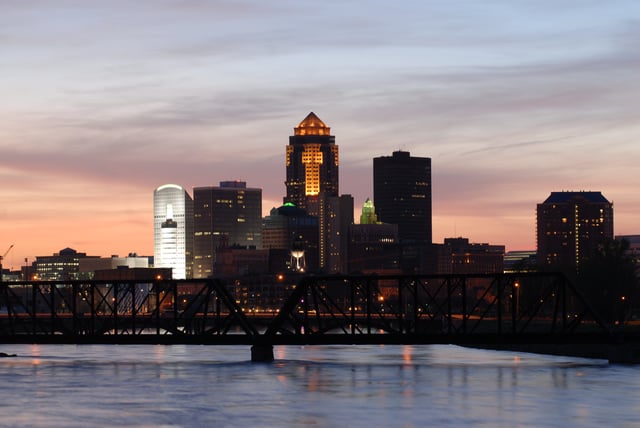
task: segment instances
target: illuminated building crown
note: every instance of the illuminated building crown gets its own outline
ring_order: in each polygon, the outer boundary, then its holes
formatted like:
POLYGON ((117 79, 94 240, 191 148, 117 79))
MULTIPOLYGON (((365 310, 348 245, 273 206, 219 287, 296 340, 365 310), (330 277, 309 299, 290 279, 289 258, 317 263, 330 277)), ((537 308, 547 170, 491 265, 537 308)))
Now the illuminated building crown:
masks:
POLYGON ((311 112, 298 126, 294 128, 294 135, 330 135, 330 128, 312 112, 311 112))

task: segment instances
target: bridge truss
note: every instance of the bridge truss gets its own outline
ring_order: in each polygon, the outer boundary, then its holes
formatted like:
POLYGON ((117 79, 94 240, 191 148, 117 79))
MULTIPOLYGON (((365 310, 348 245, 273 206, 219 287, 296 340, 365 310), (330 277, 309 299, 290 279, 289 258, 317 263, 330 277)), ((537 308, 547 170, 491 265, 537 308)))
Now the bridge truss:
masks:
POLYGON ((450 343, 468 345, 606 343, 611 340, 611 330, 590 308, 576 288, 562 274, 544 273, 521 273, 493 275, 389 275, 308 276, 246 281, 239 279, 227 282, 215 279, 172 281, 75 281, 59 282, 33 281, 0 283, 0 343, 85 343, 246 344, 267 355, 255 359, 270 359, 269 349, 278 344, 409 344, 450 343), (286 290, 279 299, 266 299, 266 292, 275 286, 286 290), (254 300, 262 303, 250 308, 243 307, 244 295, 252 295, 254 300))

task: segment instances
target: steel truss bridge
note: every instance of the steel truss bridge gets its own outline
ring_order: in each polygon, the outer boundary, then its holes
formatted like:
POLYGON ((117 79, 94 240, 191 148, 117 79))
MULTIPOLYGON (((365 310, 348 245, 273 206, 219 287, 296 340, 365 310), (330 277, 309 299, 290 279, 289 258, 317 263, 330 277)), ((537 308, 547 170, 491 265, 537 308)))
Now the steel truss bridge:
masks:
POLYGON ((273 360, 273 345, 386 344, 450 344, 626 360, 637 356, 636 340, 632 340, 632 347, 594 313, 576 288, 560 273, 519 273, 492 275, 353 275, 280 277, 265 288, 262 280, 224 282, 220 280, 100 281, 41 281, 5 282, 0 284, 0 343, 83 344, 176 344, 251 345, 253 361, 273 360), (249 293, 260 304, 247 308, 240 305, 249 293), (278 287, 289 290, 276 299, 264 292, 278 287))

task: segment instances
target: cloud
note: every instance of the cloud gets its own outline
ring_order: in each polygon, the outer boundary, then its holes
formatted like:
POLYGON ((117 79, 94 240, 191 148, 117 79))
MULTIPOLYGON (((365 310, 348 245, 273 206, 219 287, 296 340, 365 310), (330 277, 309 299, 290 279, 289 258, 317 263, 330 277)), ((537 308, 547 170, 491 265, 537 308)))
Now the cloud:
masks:
MULTIPOLYGON (((443 230, 450 230, 449 218, 463 220, 485 240, 513 238, 499 230, 503 223, 514 237, 519 226, 526 241, 531 239, 533 207, 552 190, 589 188, 613 195, 625 218, 631 218, 638 201, 629 177, 635 176, 639 127, 636 119, 640 54, 636 47, 640 36, 635 2, 584 2, 570 7, 547 1, 513 3, 504 1, 451 3, 403 2, 390 7, 387 2, 286 2, 169 0, 129 2, 122 0, 111 2, 62 0, 54 5, 46 1, 4 1, 0 18, 2 121, 0 128, 0 177, 5 185, 0 195, 20 210, 20 218, 38 218, 37 200, 53 206, 56 199, 73 205, 85 196, 94 206, 102 199, 128 207, 136 213, 126 220, 127 209, 108 208, 116 222, 144 224, 144 209, 155 186, 174 181, 188 189, 230 179, 245 179, 248 185, 262 187, 265 200, 280 202, 284 191, 284 150, 295 125, 313 110, 331 127, 341 151, 341 191, 354 195, 356 208, 372 193, 372 158, 400 149, 432 158, 434 189, 434 214, 443 230), (68 198, 68 192, 80 194, 79 199, 68 198)), ((105 222, 109 217, 93 206, 86 212, 105 222)), ((65 215, 54 208, 51 212, 61 222, 65 215)))

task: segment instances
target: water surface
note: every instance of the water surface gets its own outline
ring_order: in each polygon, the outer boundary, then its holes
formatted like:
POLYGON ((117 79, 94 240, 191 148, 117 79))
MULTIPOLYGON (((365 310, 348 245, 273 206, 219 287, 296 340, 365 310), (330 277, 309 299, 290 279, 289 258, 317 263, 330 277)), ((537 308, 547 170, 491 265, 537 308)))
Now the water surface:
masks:
POLYGON ((1 426, 70 427, 104 426, 181 427, 274 427, 291 426, 334 427, 420 427, 429 426, 520 427, 640 427, 640 413, 635 409, 640 399, 640 366, 609 365, 606 361, 510 352, 489 351, 451 346, 277 346, 273 363, 251 363, 249 348, 244 346, 56 345, 3 345, 0 351, 19 355, 0 359, 0 402, 1 426))

